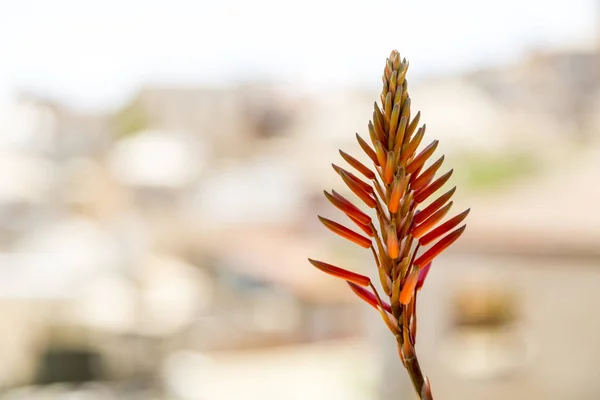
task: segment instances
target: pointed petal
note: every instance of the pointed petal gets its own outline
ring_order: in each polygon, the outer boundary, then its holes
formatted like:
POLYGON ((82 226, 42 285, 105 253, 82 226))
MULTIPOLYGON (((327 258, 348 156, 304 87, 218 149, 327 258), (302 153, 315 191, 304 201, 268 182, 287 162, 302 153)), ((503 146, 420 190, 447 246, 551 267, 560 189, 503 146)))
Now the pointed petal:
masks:
POLYGON ((387 235, 387 252, 391 259, 395 259, 399 256, 399 244, 396 229, 395 223, 391 223, 388 228, 387 235))
POLYGON ((456 190, 456 186, 455 186, 432 203, 417 214, 415 214, 414 219, 415 224, 419 224, 429 217, 434 213, 450 199, 456 190))
POLYGON ((374 233, 374 232, 370 225, 366 225, 361 222, 353 217, 352 215, 348 215, 349 218, 366 234, 371 237, 373 237, 374 233))
POLYGON ((463 225, 463 226, 459 228, 447 235, 439 241, 414 261, 414 265, 418 267, 422 267, 431 261, 452 244, 459 238, 464 231, 467 225, 463 225))
POLYGON ((375 179, 375 175, 373 171, 372 171, 367 167, 359 161, 350 155, 341 150, 339 150, 340 153, 344 160, 358 171, 363 174, 366 178, 371 180, 375 179))
POLYGON ((406 168, 407 172, 411 173, 415 172, 418 168, 422 167, 435 151, 437 147, 439 142, 438 140, 435 140, 431 143, 418 154, 406 168))
POLYGON ((392 100, 392 93, 388 92, 385 99, 384 106, 384 114, 383 112, 384 120, 384 128, 386 120, 388 124, 387 129, 384 129, 389 132, 389 118, 392 112, 392 105, 393 107, 392 100))
POLYGON ((355 273, 332 265, 330 264, 315 260, 309 258, 308 261, 314 266, 320 270, 326 273, 331 275, 354 283, 358 285, 366 287, 370 285, 371 283, 370 279, 366 276, 355 273))
POLYGON ((383 179, 385 184, 388 185, 392 182, 394 175, 395 170, 394 157, 395 159, 394 154, 392 151, 388 151, 387 156, 387 162, 384 170, 384 174, 383 179))
POLYGON ((415 290, 419 275, 419 268, 413 268, 413 269, 408 276, 402 288, 399 299, 402 304, 406 305, 411 302, 412 297, 415 292, 415 290))
POLYGON ((387 154, 381 142, 380 141, 376 141, 374 145, 375 147, 376 154, 379 164, 384 169, 387 163, 387 154))
POLYGON ((375 151, 370 147, 366 141, 357 133, 356 132, 356 137, 359 144, 362 149, 373 162, 375 165, 379 165, 375 151))
POLYGON ((421 189, 415 193, 415 201, 418 203, 425 201, 428 197, 434 193, 446 183, 449 179, 453 173, 453 169, 452 169, 443 175, 427 186, 421 189))
POLYGON ((379 108, 376 102, 375 103, 375 110, 373 114, 373 120, 372 124, 377 137, 378 137, 379 141, 384 142, 386 138, 384 128, 383 130, 384 124, 384 119, 380 109, 379 108))
POLYGON ((377 207, 377 202, 369 193, 365 192, 363 188, 344 171, 340 171, 340 175, 346 184, 368 207, 373 208, 377 207))
POLYGON ((417 284, 416 286, 416 290, 420 290, 421 289, 428 274, 430 270, 432 262, 429 262, 420 270, 417 284))
POLYGON ((407 138, 410 139, 411 135, 415 132, 419 123, 420 119, 421 112, 419 110, 413 119, 408 126, 406 133, 407 138))
POLYGON ((405 192, 408 181, 406 176, 402 167, 401 167, 396 177, 392 186, 392 192, 390 196, 390 200, 388 202, 388 208, 391 213, 396 213, 400 205, 400 201, 405 192))
POLYGON ((443 155, 428 168, 417 177, 411 185, 414 191, 418 191, 422 187, 423 187, 431 181, 435 175, 435 174, 442 164, 446 156, 443 155))
POLYGON ((390 124, 388 142, 388 149, 392 149, 395 143, 396 133, 398 127, 400 115, 400 104, 396 103, 393 108, 390 119, 390 124))
POLYGON ((341 175, 342 171, 343 172, 353 181, 365 192, 369 194, 373 194, 374 192, 373 187, 369 184, 360 179, 350 172, 332 163, 332 167, 337 173, 341 175))
POLYGON ((459 224, 466 218, 470 211, 470 208, 450 219, 434 229, 427 234, 420 238, 419 243, 423 246, 427 245, 446 233, 455 227, 459 224))
POLYGON ((390 313, 378 307, 378 309, 383 320, 388 328, 394 335, 398 335, 400 332, 398 326, 398 322, 396 318, 390 313))
POLYGON ((453 204, 452 201, 441 208, 430 217, 426 220, 420 224, 413 227, 412 232, 413 236, 418 239, 422 237, 440 221, 443 219, 453 204))
POLYGON ((401 145, 402 147, 400 162, 403 165, 412 157, 419 145, 421 141, 424 136, 426 129, 425 123, 421 128, 419 128, 417 132, 414 136, 407 144, 403 144, 397 143, 397 146, 401 145))
POLYGON ((344 238, 349 240, 365 248, 371 247, 371 240, 355 232, 336 222, 330 220, 323 217, 319 216, 319 219, 328 229, 344 238))
POLYGON ((338 193, 333 190, 331 195, 327 191, 323 191, 326 197, 332 204, 343 212, 350 217, 360 222, 365 225, 370 225, 372 221, 370 217, 359 209, 338 193))
MULTIPOLYGON (((371 291, 360 286, 354 283, 349 281, 348 284, 351 289, 355 294, 366 302, 374 308, 378 309, 379 305, 375 295, 371 291)), ((384 309, 390 313, 392 312, 390 304, 383 302, 384 309)))
POLYGON ((390 147, 399 153, 402 145, 402 141, 404 141, 405 136, 406 132, 406 128, 408 121, 409 120, 405 117, 401 117, 399 122, 394 141, 390 147))

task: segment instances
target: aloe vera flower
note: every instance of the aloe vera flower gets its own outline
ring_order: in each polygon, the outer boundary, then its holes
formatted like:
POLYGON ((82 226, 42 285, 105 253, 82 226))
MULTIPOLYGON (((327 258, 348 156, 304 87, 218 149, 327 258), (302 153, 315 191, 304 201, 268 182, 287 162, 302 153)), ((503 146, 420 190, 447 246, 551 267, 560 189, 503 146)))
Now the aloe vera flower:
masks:
POLYGON ((429 381, 422 372, 415 351, 417 328, 417 293, 422 288, 433 261, 462 235, 466 227, 463 223, 469 212, 469 208, 442 222, 453 206, 452 200, 456 187, 438 195, 440 190, 452 176, 453 169, 437 176, 445 157, 432 158, 438 146, 437 139, 421 147, 426 130, 426 124, 419 126, 421 114, 411 115, 411 104, 406 76, 409 64, 395 49, 386 61, 382 79, 381 105, 375 102, 372 120, 368 124, 370 144, 357 133, 356 138, 361 148, 372 162, 372 166, 367 166, 340 149, 340 155, 355 173, 332 163, 333 169, 362 203, 375 214, 377 220, 334 190, 324 193, 327 199, 348 217, 358 232, 330 219, 318 217, 325 227, 342 237, 372 252, 385 300, 368 277, 321 261, 309 259, 312 265, 326 273, 345 280, 355 294, 376 309, 396 339, 400 358, 406 368, 420 399, 432 399, 429 381))

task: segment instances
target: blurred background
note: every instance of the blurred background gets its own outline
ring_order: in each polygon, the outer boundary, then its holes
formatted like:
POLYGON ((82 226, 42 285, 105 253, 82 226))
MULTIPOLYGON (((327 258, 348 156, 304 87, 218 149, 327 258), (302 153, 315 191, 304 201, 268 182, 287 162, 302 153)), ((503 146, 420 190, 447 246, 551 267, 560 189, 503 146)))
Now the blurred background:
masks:
POLYGON ((437 260, 419 299, 419 337, 416 347, 437 399, 600 399, 600 118, 600 2, 596 0, 506 0, 499 2, 426 0, 316 1, 152 1, 0 0, 0 399, 8 399, 332 399, 413 399, 414 393, 396 354, 394 340, 377 315, 349 292, 344 284, 317 271, 305 260, 309 256, 375 276, 371 255, 326 232, 315 217, 319 214, 344 221, 323 196, 322 189, 344 189, 329 163, 340 162, 338 147, 360 157, 355 131, 366 137, 373 101, 378 98, 385 59, 395 47, 410 60, 409 89, 415 106, 455 174, 450 183, 458 185, 455 213, 470 206, 469 227, 459 243, 437 260))

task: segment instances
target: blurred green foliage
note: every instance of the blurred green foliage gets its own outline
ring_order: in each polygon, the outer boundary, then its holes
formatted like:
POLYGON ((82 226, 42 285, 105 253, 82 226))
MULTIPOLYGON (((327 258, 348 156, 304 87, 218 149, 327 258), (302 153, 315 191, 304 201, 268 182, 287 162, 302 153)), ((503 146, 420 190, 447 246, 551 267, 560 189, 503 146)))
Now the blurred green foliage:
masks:
POLYGON ((484 155, 472 154, 465 155, 458 160, 460 165, 456 165, 455 171, 460 171, 461 182, 467 189, 476 191, 500 188, 515 182, 522 178, 533 175, 538 169, 538 164, 533 154, 525 152, 518 153, 492 155, 488 154, 484 155))
POLYGON ((149 123, 149 119, 143 107, 135 102, 124 108, 115 116, 113 121, 116 133, 118 138, 128 137, 144 130, 148 128, 149 123))

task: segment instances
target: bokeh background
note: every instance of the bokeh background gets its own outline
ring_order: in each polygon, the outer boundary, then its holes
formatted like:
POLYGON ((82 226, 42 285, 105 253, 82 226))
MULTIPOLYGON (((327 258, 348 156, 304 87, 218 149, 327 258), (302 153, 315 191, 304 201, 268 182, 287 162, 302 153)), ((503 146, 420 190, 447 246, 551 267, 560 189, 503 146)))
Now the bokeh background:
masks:
POLYGON ((467 231, 458 243, 437 261, 420 296, 418 352, 437 399, 600 399, 600 11, 598 0, 505 0, 501 2, 466 0, 275 1, 1 0, 0 13, 0 399, 238 399, 413 399, 414 394, 396 354, 394 341, 375 312, 354 297, 341 282, 321 274, 306 262, 308 255, 374 276, 371 255, 326 232, 315 216, 340 217, 322 195, 322 189, 344 189, 329 163, 341 162, 337 148, 359 155, 354 133, 365 135, 386 58, 394 47, 410 60, 409 89, 415 105, 454 172, 456 211, 471 207, 467 231))

